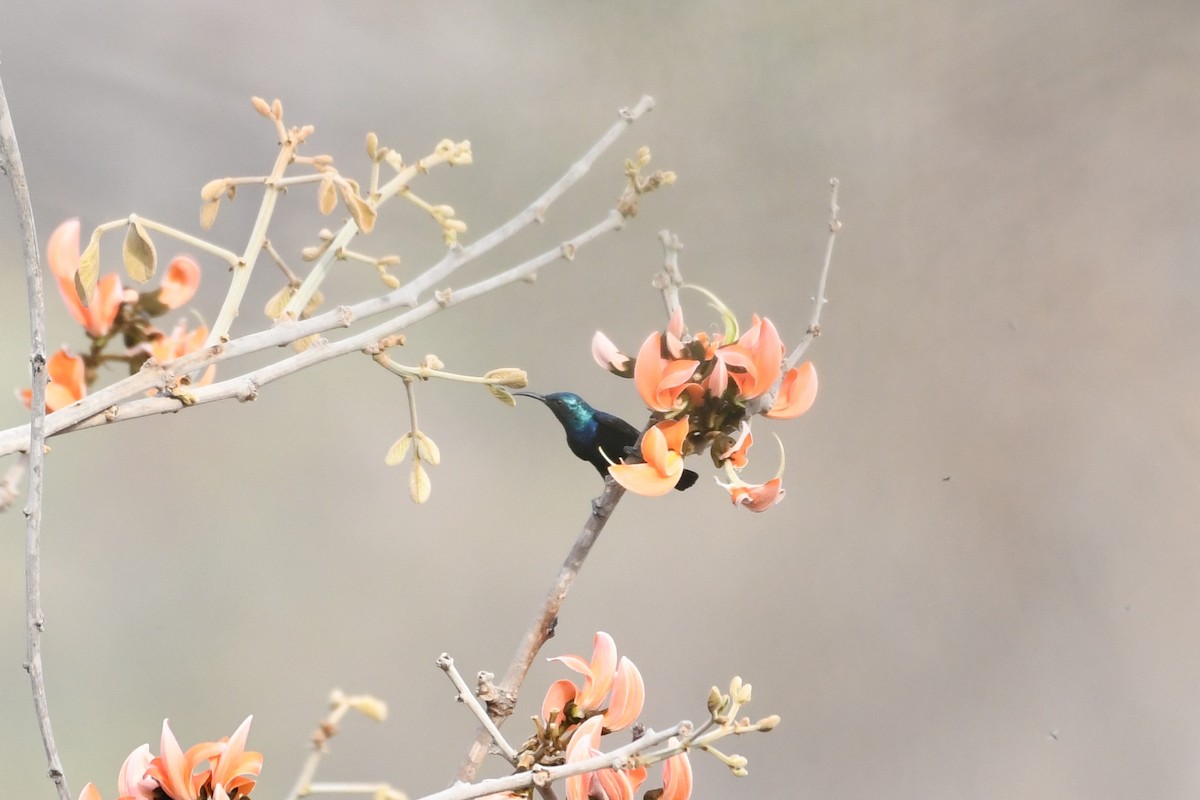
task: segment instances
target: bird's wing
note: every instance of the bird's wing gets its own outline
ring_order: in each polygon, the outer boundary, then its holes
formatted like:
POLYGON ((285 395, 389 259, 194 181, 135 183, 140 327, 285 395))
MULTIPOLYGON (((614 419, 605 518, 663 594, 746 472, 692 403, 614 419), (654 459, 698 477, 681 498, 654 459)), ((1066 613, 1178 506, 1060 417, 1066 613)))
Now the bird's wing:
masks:
POLYGON ((627 449, 634 446, 641 432, 621 418, 598 410, 595 414, 598 425, 597 429, 596 444, 612 462, 619 462, 626 454, 627 449))

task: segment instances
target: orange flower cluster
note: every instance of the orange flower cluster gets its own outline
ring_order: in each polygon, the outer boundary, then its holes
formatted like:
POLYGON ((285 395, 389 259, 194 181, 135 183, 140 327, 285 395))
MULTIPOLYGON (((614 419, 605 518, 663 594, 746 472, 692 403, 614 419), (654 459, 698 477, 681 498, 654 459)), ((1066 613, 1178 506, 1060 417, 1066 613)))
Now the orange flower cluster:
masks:
MULTIPOLYGON (((163 724, 159 757, 152 756, 148 744, 144 744, 132 752, 124 763, 118 776, 118 800, 243 800, 249 797, 262 767, 262 753, 244 750, 252 717, 248 717, 231 736, 215 742, 202 742, 183 752, 165 719, 163 724)), ((88 783, 82 791, 78 800, 103 800, 94 784, 88 783)))
MULTIPOLYGON (((99 364, 105 361, 128 362, 131 374, 149 357, 165 362, 201 348, 209 333, 205 325, 188 332, 186 322, 182 321, 168 334, 153 326, 149 319, 181 307, 190 301, 197 291, 201 276, 200 265, 191 256, 179 255, 169 264, 158 289, 140 294, 136 290, 122 286, 119 274, 109 273, 100 278, 87 304, 82 302, 75 286, 81 257, 79 219, 69 219, 59 225, 51 235, 47 247, 47 262, 67 311, 83 328, 90 341, 89 350, 81 356, 64 347, 49 357, 46 370, 51 383, 47 388, 46 411, 52 412, 82 398, 96 378, 99 364), (110 341, 120 334, 126 349, 122 356, 102 353, 110 341)), ((31 405, 32 391, 26 388, 17 394, 27 408, 31 405)), ((201 383, 212 379, 210 370, 201 383)))
MULTIPOLYGON (((575 654, 552 658, 585 677, 581 687, 568 680, 560 680, 551 685, 544 699, 541 714, 542 728, 551 740, 569 736, 565 749, 565 759, 568 764, 585 760, 601 753, 599 749, 602 735, 626 728, 636 720, 644 705, 645 689, 641 674, 631 660, 624 656, 618 660, 615 641, 606 632, 596 632, 594 640, 594 650, 590 662, 575 654)), ((649 774, 645 766, 627 770, 605 769, 566 778, 567 800, 584 800, 597 794, 594 789, 599 786, 610 800, 632 800, 649 774)), ((663 761, 663 783, 659 800, 689 800, 692 787, 692 771, 685 751, 663 761)))
POLYGON ((747 453, 753 441, 749 418, 757 412, 774 419, 792 419, 808 411, 815 399, 818 379, 811 361, 784 371, 785 349, 777 330, 770 320, 753 315, 750 328, 741 334, 731 312, 717 303, 725 321, 725 333, 686 335, 681 309, 674 312, 665 331, 650 333, 634 358, 623 353, 602 333, 596 332, 591 348, 596 362, 616 375, 633 379, 643 401, 661 421, 644 433, 641 446, 642 464, 615 464, 608 469, 615 480, 631 491, 651 497, 667 493, 678 481, 684 456, 709 449, 715 466, 724 468, 731 481, 719 484, 729 492, 733 503, 760 512, 783 499, 782 468, 774 479, 760 485, 743 482, 736 474, 748 463, 747 453))

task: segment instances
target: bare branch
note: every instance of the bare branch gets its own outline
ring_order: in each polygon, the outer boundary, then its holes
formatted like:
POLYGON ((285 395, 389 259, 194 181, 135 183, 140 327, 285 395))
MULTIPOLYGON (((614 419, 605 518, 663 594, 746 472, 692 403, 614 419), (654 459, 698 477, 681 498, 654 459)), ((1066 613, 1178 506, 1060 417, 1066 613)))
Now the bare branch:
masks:
MULTIPOLYGON (((272 328, 229 341, 216 343, 167 364, 145 363, 141 372, 95 392, 46 417, 46 436, 122 420, 177 411, 184 406, 234 398, 241 400, 254 399, 261 386, 309 366, 370 346, 373 342, 397 332, 449 306, 469 300, 509 284, 534 277, 539 268, 559 259, 571 260, 578 250, 603 234, 620 229, 625 221, 616 210, 586 231, 539 256, 459 290, 441 289, 436 297, 416 306, 418 296, 470 261, 477 258, 543 216, 549 205, 583 176, 592 164, 631 123, 653 107, 653 98, 645 97, 632 109, 623 110, 622 117, 567 173, 519 214, 469 246, 451 248, 442 259, 406 285, 391 292, 302 320, 282 320, 272 328), (406 307, 410 310, 357 336, 318 346, 254 372, 205 387, 189 388, 186 398, 165 396, 145 398, 147 391, 164 392, 182 376, 201 373, 208 366, 340 328, 348 328, 355 320, 406 307)), ((22 426, 0 432, 0 456, 29 449, 29 429, 22 426)))
POLYGON ((839 183, 838 179, 834 178, 830 182, 831 191, 830 202, 831 214, 829 224, 830 232, 827 243, 825 258, 814 303, 814 309, 806 332, 787 359, 785 369, 791 369, 796 365, 814 338, 820 334, 819 320, 822 309, 827 301, 825 290, 831 265, 834 245, 837 233, 841 230, 842 224, 838 217, 839 208, 837 201, 839 183))
MULTIPOLYGON (((497 686, 498 699, 489 705, 490 714, 499 726, 513 712, 520 689, 535 657, 546 641, 554 635, 559 610, 583 564, 619 501, 626 490, 611 479, 606 479, 605 491, 593 503, 592 511, 567 556, 555 580, 522 640, 504 677, 497 686)), ((490 736, 486 729, 481 729, 458 773, 458 780, 464 782, 472 781, 479 766, 487 755, 490 736)))
POLYGON ((688 736, 692 728, 691 723, 684 721, 662 732, 647 730, 641 738, 621 747, 585 760, 553 767, 536 767, 530 771, 474 783, 460 782, 449 788, 417 799, 420 800, 468 800, 490 794, 511 791, 520 791, 531 786, 547 785, 554 781, 606 768, 625 769, 635 766, 633 758, 676 736, 688 736))
POLYGON ((437 660, 437 665, 447 674, 457 691, 458 700, 466 705, 480 722, 504 757, 515 766, 517 762, 517 753, 507 741, 496 726, 455 667, 453 658, 444 653, 437 660))
POLYGON ((28 302, 30 313, 30 356, 32 372, 31 422, 29 428, 29 488, 24 512, 27 518, 25 562, 26 582, 26 668, 30 677, 35 712, 48 763, 48 775, 54 782, 60 800, 70 800, 70 794, 53 734, 45 691, 41 650, 41 639, 44 623, 40 591, 40 543, 44 482, 45 400, 47 380, 46 363, 44 291, 33 213, 26 178, 4 89, 0 82, 0 170, 7 174, 17 207, 26 275, 28 302))

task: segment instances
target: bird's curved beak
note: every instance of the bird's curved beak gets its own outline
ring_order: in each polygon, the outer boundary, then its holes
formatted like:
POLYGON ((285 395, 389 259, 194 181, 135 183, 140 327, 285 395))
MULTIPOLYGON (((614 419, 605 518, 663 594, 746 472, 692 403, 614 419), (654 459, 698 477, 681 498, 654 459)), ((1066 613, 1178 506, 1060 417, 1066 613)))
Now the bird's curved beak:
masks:
POLYGON ((538 400, 545 404, 546 400, 545 396, 537 393, 525 391, 514 391, 510 394, 530 397, 538 400))

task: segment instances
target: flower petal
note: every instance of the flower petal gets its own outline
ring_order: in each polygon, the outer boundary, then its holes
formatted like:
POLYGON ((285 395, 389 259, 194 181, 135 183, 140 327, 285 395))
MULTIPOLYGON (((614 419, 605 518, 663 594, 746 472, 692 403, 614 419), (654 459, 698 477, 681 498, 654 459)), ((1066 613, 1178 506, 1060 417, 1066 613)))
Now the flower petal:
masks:
POLYGON ((554 682, 548 690, 542 704, 541 717, 547 724, 565 719, 564 712, 568 704, 573 701, 577 693, 577 688, 571 681, 563 679, 554 682), (551 720, 550 713, 557 710, 555 717, 551 720))
MULTIPOLYGON (((595 716, 582 723, 574 732, 566 748, 565 757, 567 764, 586 760, 599 745, 601 735, 602 717, 595 716)), ((594 773, 570 776, 566 781, 568 800, 588 800, 588 789, 594 773)))
POLYGON ((73 284, 74 277, 79 265, 80 251, 80 222, 78 218, 71 218, 60 223, 51 234, 47 246, 47 259, 50 270, 58 278, 67 280, 74 294, 73 284))
POLYGON ((79 796, 79 800, 103 800, 102 796, 94 784, 89 782, 89 783, 85 785, 79 796))
POLYGON ((614 343, 602 332, 597 331, 594 335, 592 341, 592 354, 595 361, 603 368, 623 377, 631 377, 633 365, 631 358, 620 351, 614 343))
POLYGON ((153 800, 154 792, 158 784, 152 779, 146 777, 146 772, 153 758, 148 744, 143 744, 132 752, 124 762, 118 776, 118 795, 122 798, 134 798, 138 800, 153 800))
POLYGON ((163 279, 158 296, 158 301, 169 309, 176 309, 190 301, 197 291, 201 278, 201 270, 199 264, 191 257, 187 255, 178 255, 171 262, 163 279))
POLYGON ((636 720, 644 705, 645 697, 645 686, 640 672, 631 660, 626 657, 622 657, 616 671, 609 706, 604 715, 604 727, 610 731, 625 729, 636 720))
POLYGON ((692 772, 689 759, 686 752, 682 752, 665 760, 663 766, 663 792, 659 800, 689 800, 692 790, 692 772))
POLYGON ((253 716, 248 716, 224 745, 219 754, 214 758, 210 781, 214 784, 218 784, 228 791, 241 789, 248 794, 262 768, 262 754, 254 751, 245 751, 245 745, 253 716))
POLYGON ((668 453, 669 464, 663 475, 654 466, 647 464, 626 465, 622 464, 609 466, 608 471, 617 482, 628 490, 640 495, 652 497, 664 495, 674 488, 683 472, 682 459, 676 454, 668 453))
POLYGON ((591 664, 591 674, 585 680, 584 685, 577 698, 577 705, 588 711, 596 710, 600 708, 612 685, 617 665, 617 650, 614 639, 608 634, 601 631, 594 635, 594 648, 591 664))
POLYGON ((800 416, 810 409, 816 397, 818 385, 817 375, 814 364, 810 361, 788 371, 784 378, 775 402, 766 414, 767 417, 778 419, 790 419, 800 416))

